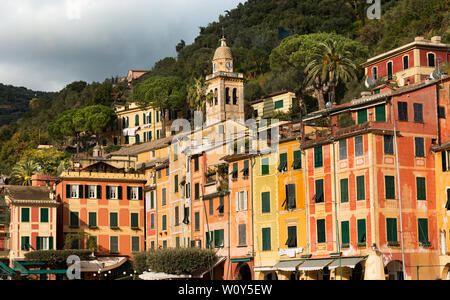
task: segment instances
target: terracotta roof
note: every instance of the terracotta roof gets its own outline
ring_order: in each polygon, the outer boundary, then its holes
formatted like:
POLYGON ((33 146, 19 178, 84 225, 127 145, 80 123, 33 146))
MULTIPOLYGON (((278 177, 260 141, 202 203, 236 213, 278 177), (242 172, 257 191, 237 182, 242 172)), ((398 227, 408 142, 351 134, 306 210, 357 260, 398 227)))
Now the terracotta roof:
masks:
POLYGON ((22 200, 37 201, 35 200, 42 201, 54 201, 50 197, 50 190, 46 187, 39 187, 19 186, 5 186, 9 196, 13 200, 22 200))
POLYGON ((156 140, 153 141, 131 146, 125 147, 115 152, 109 154, 108 157, 115 156, 130 156, 162 148, 170 145, 174 137, 170 136, 165 138, 156 140))

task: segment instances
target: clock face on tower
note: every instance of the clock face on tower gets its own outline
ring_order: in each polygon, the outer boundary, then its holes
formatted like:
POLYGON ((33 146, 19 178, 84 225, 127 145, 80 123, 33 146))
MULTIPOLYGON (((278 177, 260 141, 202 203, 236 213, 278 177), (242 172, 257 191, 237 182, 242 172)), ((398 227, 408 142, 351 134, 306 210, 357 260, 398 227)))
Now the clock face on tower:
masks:
POLYGON ((232 68, 232 63, 231 62, 227 62, 226 64, 226 68, 229 70, 233 69, 232 68))

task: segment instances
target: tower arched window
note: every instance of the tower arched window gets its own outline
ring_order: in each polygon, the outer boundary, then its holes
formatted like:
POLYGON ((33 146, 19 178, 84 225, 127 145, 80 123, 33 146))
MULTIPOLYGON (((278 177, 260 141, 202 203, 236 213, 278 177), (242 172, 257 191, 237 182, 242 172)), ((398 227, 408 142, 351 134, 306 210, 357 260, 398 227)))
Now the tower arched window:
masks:
POLYGON ((233 90, 233 105, 237 105, 237 90, 235 87, 233 90))
POLYGON ((225 95, 226 93, 226 104, 230 104, 230 93, 229 88, 226 88, 225 95))
POLYGON ((217 87, 214 91, 214 104, 217 105, 218 105, 218 92, 217 87))

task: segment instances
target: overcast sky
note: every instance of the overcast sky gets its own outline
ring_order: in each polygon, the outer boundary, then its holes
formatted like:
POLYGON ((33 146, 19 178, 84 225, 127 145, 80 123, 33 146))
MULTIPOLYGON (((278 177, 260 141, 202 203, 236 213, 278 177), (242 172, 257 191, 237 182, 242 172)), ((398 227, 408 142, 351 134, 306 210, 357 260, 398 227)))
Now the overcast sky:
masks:
POLYGON ((199 33, 199 27, 218 20, 218 16, 244 2, 244 0, 89 0, 0 0, 0 83, 26 87, 34 90, 49 91, 58 91, 69 83, 77 80, 100 81, 115 75, 124 76, 130 68, 139 69, 150 69, 156 61, 168 56, 176 56, 175 46, 182 38, 189 45, 199 33))

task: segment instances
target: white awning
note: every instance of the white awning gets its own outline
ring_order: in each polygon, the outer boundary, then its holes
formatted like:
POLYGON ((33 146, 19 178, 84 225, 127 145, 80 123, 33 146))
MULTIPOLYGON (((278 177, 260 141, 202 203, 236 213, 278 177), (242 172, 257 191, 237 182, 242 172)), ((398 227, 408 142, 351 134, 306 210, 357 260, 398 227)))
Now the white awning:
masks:
POLYGON ((274 267, 276 269, 280 271, 286 271, 291 272, 296 271, 298 266, 302 264, 305 260, 303 259, 299 260, 291 260, 281 261, 277 263, 274 267))
POLYGON ((343 257, 340 259, 338 258, 327 268, 332 269, 339 268, 340 266, 343 267, 348 267, 353 269, 358 263, 366 259, 366 257, 343 257))
POLYGON ((115 269, 119 267, 127 261, 127 257, 100 257, 96 259, 91 261, 82 261, 80 262, 81 268, 81 272, 93 272, 97 273, 98 271, 103 272, 115 269))
POLYGON ((298 267, 298 270, 301 271, 316 271, 321 270, 327 266, 335 260, 336 259, 325 258, 327 259, 311 259, 305 260, 305 262, 298 267))
POLYGON ((263 272, 276 271, 277 269, 272 266, 273 267, 269 266, 264 266, 260 267, 254 267, 254 271, 259 272, 263 272))
POLYGON ((139 278, 143 280, 166 280, 183 279, 187 279, 192 278, 192 275, 183 275, 185 274, 180 275, 176 275, 163 273, 145 272, 141 275, 139 275, 139 278))

